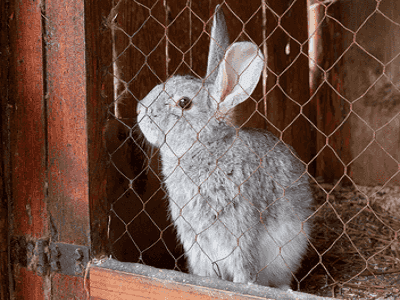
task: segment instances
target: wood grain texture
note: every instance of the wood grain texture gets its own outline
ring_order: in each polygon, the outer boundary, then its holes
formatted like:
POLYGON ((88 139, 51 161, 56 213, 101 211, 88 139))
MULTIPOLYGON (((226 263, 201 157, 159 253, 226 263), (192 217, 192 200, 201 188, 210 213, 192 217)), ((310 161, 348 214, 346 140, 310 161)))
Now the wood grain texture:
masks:
POLYGON ((234 299, 268 299, 268 298, 245 295, 241 295, 237 293, 215 289, 192 285, 179 283, 167 280, 156 279, 141 275, 132 274, 119 271, 96 268, 92 268, 90 278, 91 286, 90 291, 91 299, 155 299, 234 299))
POLYGON ((58 233, 58 242, 71 243, 81 245, 90 245, 89 200, 89 187, 87 122, 86 117, 87 113, 86 96, 87 91, 86 80, 86 73, 84 19, 84 1, 51 1, 46 4, 47 29, 46 46, 46 74, 48 94, 46 98, 47 102, 48 159, 49 175, 48 205, 49 213, 53 219, 53 226, 58 233))
MULTIPOLYGON (((44 64, 43 57, 43 45, 41 8, 39 4, 31 1, 25 2, 13 1, 10 5, 8 19, 10 30, 10 50, 9 91, 10 95, 7 105, 7 112, 9 131, 9 161, 7 160, 9 174, 7 174, 10 183, 9 200, 9 231, 10 237, 22 237, 28 240, 34 240, 48 234, 48 219, 46 197, 47 180, 46 165, 46 118, 45 91, 43 71, 44 64)), ((10 288, 10 296, 19 299, 39 299, 44 297, 49 287, 42 277, 32 271, 20 266, 16 261, 11 261, 9 271, 13 272, 10 288)), ((14 250, 10 244, 10 251, 14 250)))
POLYGON ((107 259, 96 265, 91 265, 90 270, 90 293, 91 299, 190 299, 297 299, 320 300, 329 299, 290 290, 285 291, 283 290, 252 284, 235 283, 220 279, 186 274, 174 271, 158 269, 143 265, 128 263, 122 263, 112 259, 107 259))

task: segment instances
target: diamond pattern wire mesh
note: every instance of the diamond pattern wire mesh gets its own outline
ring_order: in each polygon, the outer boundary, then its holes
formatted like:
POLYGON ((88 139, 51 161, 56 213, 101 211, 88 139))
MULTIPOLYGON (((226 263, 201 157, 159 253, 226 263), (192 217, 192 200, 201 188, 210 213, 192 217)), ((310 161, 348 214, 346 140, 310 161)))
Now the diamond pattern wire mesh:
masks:
MULTIPOLYGON (((306 1, 291 1, 281 12, 273 5, 263 1, 252 1, 241 7, 231 1, 222 2, 228 25, 231 42, 250 40, 257 44, 267 58, 277 54, 271 44, 276 35, 285 37, 284 53, 291 58, 280 66, 269 63, 251 100, 237 110, 232 120, 239 126, 263 127, 271 131, 281 140, 290 144, 301 138, 293 129, 306 122, 304 143, 309 143, 306 153, 295 147, 309 175, 315 201, 313 215, 309 218, 315 225, 308 253, 303 262, 301 271, 295 274, 297 288, 313 294, 346 298, 356 296, 365 298, 381 296, 394 297, 400 291, 400 252, 399 235, 400 225, 399 152, 400 92, 398 88, 400 55, 400 19, 396 13, 400 5, 395 1, 353 1, 351 5, 345 1, 315 1, 307 3, 309 31, 309 38, 304 39, 286 25, 306 1), (310 79, 310 95, 302 98, 289 89, 287 74, 296 70, 302 59, 308 59, 310 79), (274 95, 283 95, 284 101, 280 103, 273 102, 274 95), (287 113, 285 120, 277 120, 287 113)), ((172 75, 187 74, 200 78, 205 75, 212 13, 217 2, 203 5, 190 1, 174 4, 167 1, 135 1, 117 0, 108 20, 113 38, 113 64, 107 69, 114 79, 114 101, 109 108, 109 129, 108 146, 110 165, 108 192, 112 206, 110 214, 109 238, 113 245, 113 254, 117 259, 142 263, 187 272, 182 248, 177 242, 174 229, 168 216, 166 190, 162 184, 161 167, 157 151, 144 142, 136 123, 136 105, 152 88, 172 75)))

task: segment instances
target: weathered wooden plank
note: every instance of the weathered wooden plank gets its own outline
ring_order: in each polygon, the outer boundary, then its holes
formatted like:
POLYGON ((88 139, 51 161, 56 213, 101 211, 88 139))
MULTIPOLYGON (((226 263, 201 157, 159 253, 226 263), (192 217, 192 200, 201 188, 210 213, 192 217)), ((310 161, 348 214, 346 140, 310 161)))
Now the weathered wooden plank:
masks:
POLYGON ((86 93, 86 110, 88 143, 89 175, 89 196, 90 216, 91 254, 95 257, 109 253, 109 241, 105 237, 107 236, 108 224, 107 220, 110 210, 110 202, 107 197, 107 179, 108 157, 105 145, 104 137, 107 115, 107 107, 113 102, 113 78, 111 73, 107 69, 111 64, 112 60, 111 49, 111 31, 104 20, 106 20, 111 10, 112 5, 111 1, 85 1, 85 8, 86 54, 85 52, 86 66, 86 82, 87 88, 86 93))
POLYGON ((48 124, 49 205, 49 213, 53 220, 54 229, 58 232, 58 242, 86 245, 90 245, 89 206, 89 177, 87 148, 88 144, 86 114, 87 116, 86 99, 86 75, 84 17, 84 2, 80 0, 75 1, 50 1, 46 3, 46 56, 47 62, 46 75, 48 92, 47 99, 48 114, 47 118, 48 124))
MULTIPOLYGON (((91 245, 90 209, 89 192, 89 164, 88 149, 89 145, 88 130, 88 112, 87 107, 93 104, 87 102, 87 72, 84 7, 84 0, 74 1, 47 1, 44 12, 46 23, 46 40, 45 49, 46 64, 45 73, 48 94, 46 98, 47 102, 48 174, 49 178, 48 201, 48 210, 52 227, 52 241, 87 246, 91 245)), ((83 278, 54 273, 51 277, 51 291, 56 299, 62 296, 75 295, 80 298, 84 298, 83 278)))
MULTIPOLYGON (((7 15, 10 28, 10 73, 9 97, 7 106, 9 119, 9 160, 6 161, 9 172, 10 185, 9 198, 11 211, 9 211, 10 222, 8 230, 11 236, 22 236, 33 240, 47 235, 48 231, 46 202, 45 198, 47 186, 46 167, 46 142, 44 90, 42 40, 42 19, 40 3, 31 1, 15 1, 10 3, 9 15, 7 15)), ((16 261, 11 261, 11 268, 13 279, 11 287, 11 295, 17 299, 41 299, 47 291, 47 284, 35 272, 20 266, 16 261)))
POLYGON ((91 270, 90 280, 91 284, 90 291, 91 299, 168 299, 256 299, 268 299, 268 298, 246 295, 227 291, 180 283, 167 280, 156 279, 141 275, 134 274, 113 270, 102 269, 94 267, 91 270))
POLYGON ((89 290, 89 286, 85 286, 85 282, 83 278, 79 277, 70 276, 58 273, 54 273, 51 279, 52 283, 52 288, 51 299, 88 299, 89 290))
POLYGON ((14 203, 13 222, 13 235, 29 235, 35 237, 40 237, 46 233, 46 224, 45 183, 46 179, 45 142, 45 112, 43 78, 42 70, 43 66, 41 11, 38 3, 31 2, 16 3, 11 12, 11 25, 13 33, 11 39, 12 67, 10 71, 14 83, 10 88, 12 97, 10 102, 11 114, 10 126, 12 131, 11 138, 12 172, 12 186, 14 203))
POLYGON ((35 272, 19 266, 15 266, 13 272, 14 270, 14 276, 15 282, 14 289, 12 294, 15 299, 50 299, 50 289, 46 288, 48 281, 46 284, 46 277, 38 276, 35 272))
POLYGON ((235 283, 215 278, 206 277, 186 274, 170 270, 164 270, 138 264, 123 263, 110 259, 90 267, 90 293, 91 299, 203 299, 310 299, 321 300, 326 298, 311 295, 290 290, 287 291, 253 284, 235 283))
POLYGON ((0 4, 0 11, 3 11, 0 15, 0 40, 0 127, 0 151, 2 159, 0 163, 0 193, 1 197, 0 202, 0 299, 10 299, 9 270, 8 240, 9 232, 9 224, 8 220, 10 195, 10 171, 9 132, 8 115, 9 87, 10 83, 9 72, 10 55, 9 34, 9 17, 10 15, 9 6, 4 0, 0 4))

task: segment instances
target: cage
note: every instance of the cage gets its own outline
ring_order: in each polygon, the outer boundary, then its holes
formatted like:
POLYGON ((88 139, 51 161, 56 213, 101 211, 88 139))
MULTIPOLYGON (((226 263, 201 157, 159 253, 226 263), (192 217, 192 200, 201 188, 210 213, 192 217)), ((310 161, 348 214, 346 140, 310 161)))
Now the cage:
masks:
MULTIPOLYGON (((396 40, 398 25, 394 12, 398 3, 381 1, 322 1, 275 3, 255 1, 244 3, 224 1, 222 7, 226 16, 228 30, 232 41, 251 40, 267 55, 268 65, 252 98, 236 108, 234 121, 236 126, 265 128, 296 149, 311 178, 315 201, 313 220, 316 226, 308 255, 296 280, 297 288, 308 293, 324 296, 348 297, 355 295, 362 297, 391 296, 398 294, 398 243, 397 236, 399 228, 398 209, 398 140, 397 69, 399 49, 396 40)), ((113 64, 109 66, 108 73, 114 80, 114 100, 109 107, 109 124, 113 124, 115 145, 109 150, 112 164, 111 177, 120 177, 118 185, 111 188, 113 206, 110 227, 114 232, 112 239, 116 258, 140 263, 186 271, 182 246, 177 246, 172 227, 165 213, 166 194, 160 169, 161 162, 156 149, 145 149, 143 139, 137 136, 135 105, 156 85, 177 74, 189 74, 202 77, 205 71, 214 3, 142 3, 118 1, 108 18, 113 38, 113 64), (140 239, 141 233, 149 239, 140 239), (117 142, 116 132, 120 135, 117 142)))
POLYGON ((400 2, 395 0, 359 0, 217 1, 119 0, 94 2, 74 0, 67 2, 56 1, 30 2, 5 1, 0 4, 2 10, 0 44, 1 60, 2 136, 1 190, 3 197, 0 208, 2 232, 2 268, 0 298, 63 298, 111 298, 114 292, 123 297, 188 297, 195 294, 215 298, 243 298, 266 297, 279 299, 331 297, 349 299, 397 299, 400 293, 399 240, 400 221, 399 156, 399 59, 400 2), (292 291, 265 288, 206 277, 188 275, 187 261, 168 210, 168 198, 159 150, 145 141, 137 120, 137 104, 156 86, 172 76, 185 74, 197 78, 205 77, 213 17, 218 4, 223 10, 231 43, 249 41, 258 46, 267 63, 253 94, 234 110, 230 120, 236 128, 259 128, 268 130, 284 144, 293 147, 308 176, 313 196, 312 214, 304 222, 314 223, 307 252, 298 271, 293 274, 292 291))

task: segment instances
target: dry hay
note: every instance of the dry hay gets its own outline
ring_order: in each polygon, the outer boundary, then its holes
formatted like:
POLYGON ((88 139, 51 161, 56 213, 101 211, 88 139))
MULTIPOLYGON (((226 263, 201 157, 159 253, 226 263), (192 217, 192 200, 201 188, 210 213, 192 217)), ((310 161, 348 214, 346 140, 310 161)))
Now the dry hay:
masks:
POLYGON ((400 219, 396 205, 390 204, 393 209, 388 211, 387 203, 399 203, 400 195, 398 187, 364 187, 344 186, 324 183, 320 181, 312 185, 316 201, 315 208, 316 212, 313 217, 315 228, 309 259, 304 263, 309 271, 301 275, 304 280, 300 282, 301 291, 317 295, 333 297, 341 299, 400 299, 400 219))

